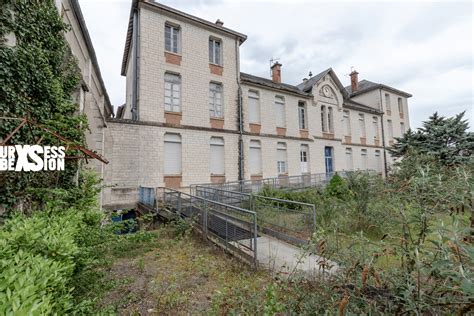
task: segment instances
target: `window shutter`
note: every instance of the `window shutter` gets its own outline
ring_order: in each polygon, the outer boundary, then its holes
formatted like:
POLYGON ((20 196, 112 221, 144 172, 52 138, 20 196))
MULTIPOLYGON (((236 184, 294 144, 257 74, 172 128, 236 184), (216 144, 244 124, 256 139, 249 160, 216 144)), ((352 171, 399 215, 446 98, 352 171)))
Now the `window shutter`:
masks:
POLYGON ((176 134, 165 134, 164 141, 164 175, 177 175, 181 174, 181 139, 180 135, 176 134))
POLYGON ((249 156, 249 165, 250 173, 253 175, 261 174, 262 172, 261 150, 260 142, 258 141, 250 141, 249 156))
POLYGON ((359 123, 360 133, 360 137, 366 137, 365 122, 364 114, 359 114, 359 123))
POLYGON ((211 137, 210 149, 210 170, 211 174, 221 175, 225 174, 225 157, 224 142, 223 138, 217 137, 211 137))
POLYGON ((258 93, 251 91, 249 91, 248 101, 249 111, 249 122, 252 123, 260 123, 260 108, 259 97, 258 93))
POLYGON ((346 152, 345 150, 346 156, 346 170, 353 170, 353 164, 352 149, 350 148, 346 148, 346 152))
POLYGON ((285 109, 284 100, 282 97, 275 97, 275 107, 276 123, 277 127, 285 127, 286 125, 285 109))

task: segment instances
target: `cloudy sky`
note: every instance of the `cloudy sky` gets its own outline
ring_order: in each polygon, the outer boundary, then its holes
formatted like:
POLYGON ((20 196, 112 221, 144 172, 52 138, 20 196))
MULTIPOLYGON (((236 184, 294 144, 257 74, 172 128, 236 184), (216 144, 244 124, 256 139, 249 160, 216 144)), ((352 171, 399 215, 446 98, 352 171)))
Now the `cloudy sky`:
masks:
MULTIPOLYGON (((431 114, 436 111, 447 116, 466 110, 470 123, 474 126, 473 21, 473 6, 471 1, 302 1, 294 0, 280 1, 163 0, 162 3, 213 22, 219 18, 230 28, 247 35, 248 39, 241 47, 241 71, 264 77, 269 77, 269 61, 273 56, 283 63, 282 76, 284 83, 297 84, 311 71, 314 75, 332 66, 344 86, 350 84, 348 75, 352 66, 360 73, 359 78, 389 85, 412 94, 409 104, 411 127, 417 127, 431 114)), ((116 106, 124 103, 125 91, 125 78, 120 76, 121 63, 131 0, 79 0, 94 45, 106 86, 112 102, 116 106)))

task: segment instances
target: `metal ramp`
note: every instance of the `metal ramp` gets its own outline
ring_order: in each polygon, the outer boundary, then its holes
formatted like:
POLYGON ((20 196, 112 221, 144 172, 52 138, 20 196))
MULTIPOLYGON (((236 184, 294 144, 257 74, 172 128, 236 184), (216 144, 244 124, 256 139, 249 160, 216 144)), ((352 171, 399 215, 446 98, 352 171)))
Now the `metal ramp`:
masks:
POLYGON ((140 187, 139 207, 146 207, 160 214, 169 214, 191 220, 194 226, 203 236, 241 260, 255 267, 261 266, 284 273, 297 269, 309 275, 322 272, 333 273, 337 270, 337 265, 326 259, 313 254, 302 254, 300 246, 308 241, 314 231, 316 224, 316 211, 314 205, 303 203, 265 197, 249 194, 196 186, 192 195, 168 188, 148 188, 140 187))

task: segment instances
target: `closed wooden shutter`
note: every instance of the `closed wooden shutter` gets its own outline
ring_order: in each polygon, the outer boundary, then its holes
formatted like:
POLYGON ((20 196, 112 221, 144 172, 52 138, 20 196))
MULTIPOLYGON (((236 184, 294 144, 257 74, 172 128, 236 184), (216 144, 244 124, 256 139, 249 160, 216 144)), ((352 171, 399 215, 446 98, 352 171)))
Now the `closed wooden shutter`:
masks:
POLYGON ((346 148, 345 152, 346 160, 346 170, 351 171, 353 170, 353 162, 352 149, 350 148, 346 148))
POLYGON ((178 134, 171 134, 167 133, 164 137, 164 175, 180 175, 182 171, 182 167, 181 162, 182 158, 181 145, 181 136, 178 134))
POLYGON ((285 106, 283 97, 275 97, 275 104, 276 126, 279 127, 285 127, 286 125, 285 106))
POLYGON ((225 159, 224 142, 223 138, 217 137, 211 137, 210 150, 210 170, 211 174, 216 175, 225 175, 225 159))

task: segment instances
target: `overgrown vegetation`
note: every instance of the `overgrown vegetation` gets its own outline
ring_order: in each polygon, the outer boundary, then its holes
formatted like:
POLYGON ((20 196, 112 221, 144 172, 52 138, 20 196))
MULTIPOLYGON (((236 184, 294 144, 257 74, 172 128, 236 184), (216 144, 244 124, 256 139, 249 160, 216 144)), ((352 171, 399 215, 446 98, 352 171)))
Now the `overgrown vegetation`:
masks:
MULTIPOLYGON (((84 145, 84 130, 87 126, 85 115, 78 115, 78 104, 73 100, 80 81, 80 74, 75 60, 64 37, 68 27, 61 19, 53 1, 7 0, 0 7, 0 117, 27 118, 47 126, 49 130, 56 132, 80 145, 84 145), (12 34, 17 42, 7 45, 6 39, 12 34)), ((26 188, 69 188, 75 184, 75 178, 79 165, 79 160, 66 160, 66 170, 59 172, 0 172, 0 206, 8 209, 21 203, 27 208, 32 196, 26 188)), ((53 136, 39 129, 31 129, 24 127, 17 132, 10 141, 10 145, 35 144, 41 140, 42 144, 51 145, 62 145, 53 136)), ((4 138, 13 131, 20 121, 0 119, 0 137, 4 138)), ((68 150, 67 156, 76 156, 76 150, 68 150)))

